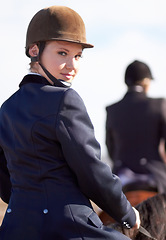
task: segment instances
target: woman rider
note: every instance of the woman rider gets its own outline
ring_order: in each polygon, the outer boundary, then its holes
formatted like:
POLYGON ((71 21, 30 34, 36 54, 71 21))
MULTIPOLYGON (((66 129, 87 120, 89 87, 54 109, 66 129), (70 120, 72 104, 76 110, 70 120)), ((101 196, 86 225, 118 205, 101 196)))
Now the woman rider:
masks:
POLYGON ((128 227, 138 228, 140 223, 138 212, 130 205, 122 191, 121 183, 118 177, 113 175, 109 167, 100 160, 100 147, 94 136, 94 130, 82 99, 70 86, 78 71, 80 59, 84 48, 90 48, 94 47, 86 41, 85 27, 82 18, 72 9, 62 6, 52 6, 38 11, 30 22, 27 32, 26 43, 26 54, 31 60, 31 66, 30 73, 25 76, 19 86, 19 90, 12 95, 2 106, 0 112, 0 193, 3 200, 9 203, 0 231, 0 240, 44 240, 48 240, 113 239, 128 239, 127 237, 112 229, 105 228, 90 204, 90 199, 120 223, 128 227))

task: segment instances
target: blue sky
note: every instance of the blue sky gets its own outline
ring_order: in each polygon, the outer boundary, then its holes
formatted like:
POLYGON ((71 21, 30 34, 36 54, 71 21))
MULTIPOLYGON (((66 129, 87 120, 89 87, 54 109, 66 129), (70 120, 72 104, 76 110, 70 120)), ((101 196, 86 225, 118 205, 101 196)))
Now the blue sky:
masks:
POLYGON ((74 0, 30 0, 26 1, 14 0, 6 0, 1 3, 0 25, 1 35, 0 41, 1 65, 1 76, 0 80, 1 84, 0 93, 0 104, 14 92, 18 89, 18 85, 22 78, 28 71, 29 60, 24 53, 26 29, 33 15, 42 8, 53 5, 65 5, 74 9, 82 16, 86 25, 87 35, 87 41, 95 45, 94 49, 89 49, 84 51, 80 72, 74 81, 73 86, 81 96, 84 101, 95 128, 96 137, 101 144, 103 158, 108 154, 105 145, 105 120, 106 116, 105 107, 110 104, 120 99, 125 93, 126 89, 123 78, 126 66, 132 61, 136 59, 146 62, 150 67, 155 78, 150 89, 149 95, 156 97, 166 97, 166 25, 165 2, 164 0, 94 0, 86 0, 82 1, 74 0))

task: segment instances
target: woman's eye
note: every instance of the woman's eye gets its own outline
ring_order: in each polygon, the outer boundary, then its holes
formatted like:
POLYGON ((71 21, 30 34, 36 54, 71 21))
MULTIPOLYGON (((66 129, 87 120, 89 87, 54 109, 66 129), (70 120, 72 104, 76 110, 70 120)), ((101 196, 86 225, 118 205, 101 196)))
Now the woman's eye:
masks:
POLYGON ((57 53, 63 56, 66 56, 68 54, 65 52, 60 51, 62 52, 59 52, 57 53))
POLYGON ((79 54, 75 56, 75 59, 78 60, 83 57, 81 56, 83 55, 79 54))

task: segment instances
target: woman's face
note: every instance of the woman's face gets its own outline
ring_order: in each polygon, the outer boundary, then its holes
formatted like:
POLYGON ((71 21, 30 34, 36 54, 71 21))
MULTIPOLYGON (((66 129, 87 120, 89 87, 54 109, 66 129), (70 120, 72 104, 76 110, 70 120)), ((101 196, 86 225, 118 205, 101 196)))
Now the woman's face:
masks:
POLYGON ((72 81, 77 74, 79 69, 80 61, 80 59, 82 55, 82 46, 79 44, 62 41, 51 41, 47 42, 43 52, 41 56, 41 63, 55 78, 63 80, 67 82, 72 82, 72 81))

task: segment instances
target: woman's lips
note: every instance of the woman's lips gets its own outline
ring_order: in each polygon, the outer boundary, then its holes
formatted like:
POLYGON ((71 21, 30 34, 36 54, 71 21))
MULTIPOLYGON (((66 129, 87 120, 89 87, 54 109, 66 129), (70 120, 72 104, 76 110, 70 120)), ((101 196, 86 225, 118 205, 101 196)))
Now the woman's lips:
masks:
POLYGON ((67 79, 70 79, 74 76, 72 74, 62 73, 61 75, 67 79))

